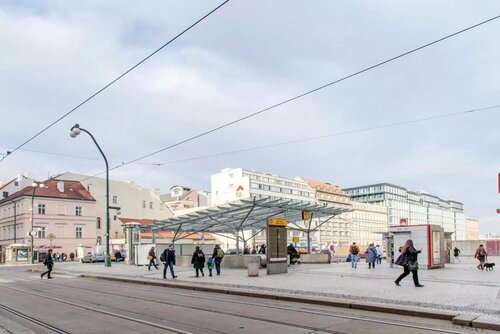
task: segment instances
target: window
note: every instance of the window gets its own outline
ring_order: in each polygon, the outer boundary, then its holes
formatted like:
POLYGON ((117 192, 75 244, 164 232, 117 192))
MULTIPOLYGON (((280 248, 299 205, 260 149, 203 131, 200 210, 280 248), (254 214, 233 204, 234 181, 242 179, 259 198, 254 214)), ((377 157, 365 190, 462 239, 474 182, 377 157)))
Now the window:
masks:
POLYGON ((44 214, 46 213, 46 209, 45 204, 38 204, 38 214, 44 214))
POLYGON ((113 220, 116 221, 117 219, 117 215, 114 215, 114 216, 113 220))
POLYGON ((8 197, 9 193, 5 191, 3 192, 3 196, 4 198, 8 197))
POLYGON ((118 203, 117 198, 117 197, 115 194, 112 198, 112 202, 113 204, 117 204, 118 203))
POLYGON ((83 237, 83 227, 76 227, 75 231, 76 233, 75 237, 78 239, 84 238, 83 237))
POLYGON ((98 217, 96 219, 96 229, 101 229, 101 219, 102 218, 98 217))
POLYGON ((152 209, 153 209, 153 202, 150 201, 149 204, 149 208, 152 209))
POLYGON ((143 200, 143 208, 146 208, 146 202, 147 201, 143 200))
POLYGON ((75 215, 78 216, 82 216, 82 208, 81 206, 77 206, 76 208, 75 206, 75 215))
POLYGON ((100 236, 98 237, 97 238, 97 245, 101 245, 102 239, 100 236))
POLYGON ((40 227, 37 232, 37 237, 40 238, 46 238, 46 227, 40 227))
POLYGON ((19 186, 19 182, 15 181, 14 184, 14 186, 17 186, 15 187, 19 186))

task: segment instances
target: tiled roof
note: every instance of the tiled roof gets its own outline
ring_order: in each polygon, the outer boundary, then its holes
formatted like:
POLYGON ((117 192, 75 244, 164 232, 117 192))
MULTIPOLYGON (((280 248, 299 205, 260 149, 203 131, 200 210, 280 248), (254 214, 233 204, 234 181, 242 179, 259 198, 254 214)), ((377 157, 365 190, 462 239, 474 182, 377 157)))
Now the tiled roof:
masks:
MULTIPOLYGON (((70 199, 90 201, 96 201, 93 197, 85 188, 80 182, 74 181, 60 181, 64 183, 64 191, 61 193, 57 187, 58 180, 54 179, 50 179, 42 182, 45 186, 44 188, 36 188, 35 195, 36 198, 42 197, 51 198, 70 199)), ((7 197, 0 201, 0 204, 20 197, 27 196, 32 196, 33 192, 33 187, 29 186, 7 197)))

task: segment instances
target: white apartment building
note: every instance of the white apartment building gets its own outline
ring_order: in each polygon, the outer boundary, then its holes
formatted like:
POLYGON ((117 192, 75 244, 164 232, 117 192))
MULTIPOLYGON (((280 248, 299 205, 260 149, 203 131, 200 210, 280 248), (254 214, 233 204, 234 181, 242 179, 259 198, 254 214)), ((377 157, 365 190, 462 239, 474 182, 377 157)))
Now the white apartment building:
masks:
POLYGON ((349 195, 350 195, 353 201, 376 204, 386 206, 388 210, 388 225, 404 225, 435 224, 443 227, 445 231, 453 233, 452 240, 466 240, 465 225, 465 215, 463 212, 463 204, 459 202, 451 200, 444 200, 434 195, 423 192, 408 191, 406 188, 388 183, 378 184, 354 187, 343 189, 349 195))
POLYGON ((277 198, 284 198, 302 201, 316 202, 315 195, 315 190, 310 187, 306 182, 299 178, 291 179, 267 173, 255 172, 238 168, 225 168, 219 173, 211 176, 211 184, 212 204, 214 206, 246 198, 264 198, 268 197, 277 198))
MULTIPOLYGON (((109 180, 109 200, 110 206, 120 207, 121 212, 120 216, 135 219, 147 219, 156 220, 165 219, 173 215, 166 205, 160 200, 160 191, 157 189, 149 189, 141 187, 132 182, 126 182, 113 180, 109 180)), ((81 174, 65 173, 56 178, 64 180, 73 180, 81 182, 96 200, 96 211, 95 226, 97 233, 97 237, 96 244, 101 245, 105 242, 106 222, 106 179, 81 174)), ((125 238, 123 227, 122 227, 115 210, 110 210, 110 239, 121 239, 125 238)))
POLYGON ((94 198, 79 182, 71 182, 51 179, 43 182, 44 188, 36 188, 34 194, 32 186, 27 187, 7 197, 0 200, 0 248, 16 243, 30 245, 31 238, 28 234, 32 228, 31 220, 32 212, 31 208, 32 198, 34 203, 33 222, 33 230, 37 233, 34 239, 34 246, 35 252, 48 249, 50 246, 56 252, 70 254, 75 253, 77 248, 82 246, 90 251, 95 243, 96 237, 95 228, 96 206, 94 198), (55 237, 52 241, 47 238, 51 234, 55 237))

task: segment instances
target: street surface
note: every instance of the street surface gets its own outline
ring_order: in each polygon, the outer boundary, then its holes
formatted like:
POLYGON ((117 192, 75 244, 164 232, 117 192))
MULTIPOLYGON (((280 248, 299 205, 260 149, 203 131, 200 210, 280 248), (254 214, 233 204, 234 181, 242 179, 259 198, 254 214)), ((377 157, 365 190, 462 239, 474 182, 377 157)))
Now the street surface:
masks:
POLYGON ((491 333, 486 330, 480 330, 452 325, 449 321, 427 319, 346 309, 277 301, 262 299, 133 284, 119 283, 82 278, 75 275, 55 274, 53 280, 41 279, 38 273, 26 271, 27 267, 0 267, 0 333, 314 333, 426 333, 491 333))

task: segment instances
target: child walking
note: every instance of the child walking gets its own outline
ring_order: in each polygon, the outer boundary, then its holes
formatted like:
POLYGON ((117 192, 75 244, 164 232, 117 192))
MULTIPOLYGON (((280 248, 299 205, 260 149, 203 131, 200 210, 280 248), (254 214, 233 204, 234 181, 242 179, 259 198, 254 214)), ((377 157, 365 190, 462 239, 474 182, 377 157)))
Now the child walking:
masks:
POLYGON ((209 276, 212 277, 212 270, 214 269, 215 265, 214 261, 212 257, 209 257, 207 261, 207 267, 209 271, 209 276))

